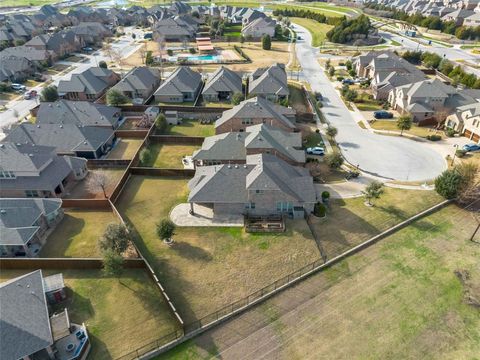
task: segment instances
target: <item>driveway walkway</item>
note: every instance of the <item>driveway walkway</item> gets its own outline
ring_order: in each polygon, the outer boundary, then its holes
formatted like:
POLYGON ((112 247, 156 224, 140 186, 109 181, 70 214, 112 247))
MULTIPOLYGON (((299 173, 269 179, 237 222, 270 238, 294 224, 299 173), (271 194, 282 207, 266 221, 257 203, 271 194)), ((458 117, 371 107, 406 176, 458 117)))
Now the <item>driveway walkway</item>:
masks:
POLYGON ((413 142, 407 139, 390 136, 383 136, 371 133, 360 128, 354 118, 325 74, 317 61, 318 50, 311 47, 311 34, 305 29, 295 24, 294 28, 306 41, 298 41, 296 45, 297 56, 304 72, 304 78, 309 81, 313 91, 319 91, 325 99, 322 111, 327 121, 338 129, 337 141, 341 151, 347 161, 351 164, 360 168, 364 172, 388 180, 413 181, 423 181, 433 179, 446 168, 446 163, 440 154, 421 143, 413 142))

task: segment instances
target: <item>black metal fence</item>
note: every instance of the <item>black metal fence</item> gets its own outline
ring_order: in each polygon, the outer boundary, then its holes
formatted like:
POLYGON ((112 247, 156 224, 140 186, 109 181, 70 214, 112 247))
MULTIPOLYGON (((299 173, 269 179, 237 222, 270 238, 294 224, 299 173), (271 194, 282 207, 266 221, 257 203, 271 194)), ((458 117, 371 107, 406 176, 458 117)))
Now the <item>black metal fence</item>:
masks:
POLYGON ((151 342, 129 353, 117 358, 117 360, 132 360, 137 359, 143 355, 167 344, 174 342, 180 338, 185 334, 180 330, 176 330, 178 331, 173 332, 151 342))

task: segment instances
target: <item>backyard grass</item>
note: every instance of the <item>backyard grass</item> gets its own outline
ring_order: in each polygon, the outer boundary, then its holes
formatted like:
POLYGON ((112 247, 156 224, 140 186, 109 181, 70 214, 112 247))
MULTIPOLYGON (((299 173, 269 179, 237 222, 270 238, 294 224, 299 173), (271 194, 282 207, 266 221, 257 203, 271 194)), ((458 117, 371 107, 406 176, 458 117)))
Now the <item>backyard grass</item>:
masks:
POLYGON ((139 139, 135 138, 136 139, 119 138, 117 142, 114 147, 107 155, 106 159, 132 159, 139 148, 143 142, 143 139, 139 139))
POLYGON ((113 222, 118 222, 118 217, 117 219, 111 211, 72 210, 65 210, 64 217, 47 239, 47 241, 40 252, 39 257, 100 257, 100 252, 97 246, 97 241, 102 235, 107 225, 113 222))
MULTIPOLYGON (((105 277, 100 270, 43 270, 44 276, 62 272, 67 288, 67 300, 51 310, 62 310, 66 307, 72 322, 79 324, 85 323, 89 333, 92 347, 88 359, 115 359, 170 333, 177 329, 177 325, 161 294, 144 270, 136 269, 125 269, 119 279, 105 277)), ((8 270, 1 273, 3 280, 24 274, 27 271, 16 271, 8 270)))
POLYGON ((152 155, 151 157, 151 161, 142 164, 142 166, 149 167, 165 168, 180 169, 184 168, 182 161, 183 157, 192 155, 194 151, 200 148, 200 146, 190 145, 164 144, 152 143, 148 145, 148 149, 150 149, 152 155))
POLYGON ((326 359, 476 359, 480 353, 480 318, 477 305, 480 298, 480 232, 475 239, 476 243, 469 240, 478 224, 470 213, 451 205, 434 214, 417 221, 410 226, 324 271, 310 277, 298 285, 268 300, 263 304, 176 348, 156 359, 190 359, 233 358, 240 353, 244 359, 282 358, 295 360, 317 358, 319 353, 326 359))
MULTIPOLYGON (((429 135, 433 135, 433 134, 441 136, 443 139, 444 135, 442 131, 436 131, 429 127, 421 127, 413 124, 410 130, 406 130, 403 132, 409 134, 421 137, 425 137, 429 135)), ((370 123, 372 128, 378 130, 382 130, 395 131, 401 133, 397 126, 396 121, 388 120, 376 120, 370 123)))
POLYGON ((243 228, 215 228, 177 227, 174 237, 175 243, 170 247, 158 239, 155 232, 155 224, 167 215, 176 203, 185 202, 187 193, 186 180, 140 177, 134 176, 128 184, 118 203, 119 209, 126 220, 130 222, 138 233, 137 245, 151 263, 184 319, 189 322, 206 315, 257 290, 279 278, 319 258, 319 253, 310 231, 304 220, 288 221, 287 232, 280 234, 255 235, 245 233, 243 228))
POLYGON ((108 169, 91 169, 84 180, 73 183, 74 187, 67 187, 67 194, 64 198, 75 199, 103 199, 104 195, 103 191, 100 187, 94 188, 89 187, 89 178, 93 176, 97 173, 106 174, 105 191, 109 197, 114 190, 125 171, 125 168, 110 168, 108 169))
POLYGON ((208 124, 201 124, 199 120, 195 120, 183 119, 181 125, 168 125, 168 128, 166 132, 167 135, 174 135, 195 136, 206 137, 211 136, 215 134, 214 123, 208 124))
POLYGON ((307 29, 311 33, 312 37, 312 46, 317 47, 322 45, 326 38, 326 34, 329 30, 333 28, 333 26, 326 24, 320 23, 316 21, 311 19, 293 17, 289 19, 294 23, 299 25, 307 29))
POLYGON ((349 199, 336 199, 331 201, 325 218, 313 218, 316 233, 328 257, 331 258, 379 233, 436 204, 444 200, 434 191, 412 190, 395 189, 386 187, 383 195, 375 201, 373 207, 369 207, 364 204, 364 197, 349 199))
POLYGON ((304 92, 301 84, 292 82, 289 82, 288 87, 290 92, 289 99, 289 105, 299 113, 303 113, 308 112, 308 103, 304 92))

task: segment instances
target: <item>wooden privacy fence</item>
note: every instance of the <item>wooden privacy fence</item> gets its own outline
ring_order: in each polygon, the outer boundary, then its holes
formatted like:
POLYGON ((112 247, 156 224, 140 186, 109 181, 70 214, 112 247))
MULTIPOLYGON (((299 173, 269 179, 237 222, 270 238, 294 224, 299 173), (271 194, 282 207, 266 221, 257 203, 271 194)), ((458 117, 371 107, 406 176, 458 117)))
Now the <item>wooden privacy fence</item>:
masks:
POLYGON ((88 159, 87 161, 87 165, 88 169, 107 168, 126 168, 129 164, 131 160, 129 159, 88 159))
POLYGON ((202 145, 203 142, 205 138, 204 137, 184 136, 159 135, 151 135, 148 140, 152 142, 153 143, 176 144, 187 145, 202 145))
MULTIPOLYGON (((0 269, 4 270, 41 269, 102 269, 103 265, 102 258, 2 258, 0 262, 0 269)), ((131 269, 132 268, 146 269, 147 267, 142 258, 125 258, 122 267, 131 269)))
POLYGON ((115 135, 119 138, 138 138, 142 139, 146 137, 149 133, 149 129, 142 129, 140 130, 115 130, 115 135))
POLYGON ((129 172, 133 175, 156 176, 169 177, 173 177, 192 178, 195 174, 195 170, 191 169, 167 169, 163 168, 141 167, 131 167, 129 172))
POLYGON ((62 199, 62 208, 68 208, 91 209, 95 209, 110 210, 111 208, 108 199, 62 199))

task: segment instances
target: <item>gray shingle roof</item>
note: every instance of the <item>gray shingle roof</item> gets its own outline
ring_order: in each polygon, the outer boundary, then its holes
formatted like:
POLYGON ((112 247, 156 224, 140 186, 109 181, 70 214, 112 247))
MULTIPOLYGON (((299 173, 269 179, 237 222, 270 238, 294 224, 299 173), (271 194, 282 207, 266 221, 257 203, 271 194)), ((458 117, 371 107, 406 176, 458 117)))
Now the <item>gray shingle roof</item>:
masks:
POLYGON ((235 106, 231 109, 224 111, 222 115, 215 123, 215 127, 219 126, 233 118, 248 118, 277 119, 290 128, 295 128, 295 125, 283 114, 291 114, 292 110, 275 104, 261 97, 255 97, 241 102, 240 104, 235 106))
POLYGON ((212 73, 209 77, 201 94, 216 94, 221 91, 225 92, 242 93, 242 79, 239 74, 221 65, 214 73, 212 73))
POLYGON ((96 104, 85 101, 77 101, 59 100, 53 103, 41 103, 38 111, 36 120, 37 124, 73 124, 79 126, 115 126, 121 111, 119 108, 100 104, 96 104))
POLYGON ((129 91, 133 92, 136 90, 149 90, 159 81, 160 75, 159 71, 157 69, 146 67, 137 67, 128 73, 121 81, 116 84, 113 88, 122 91, 129 91))
POLYGON ((275 64, 265 69, 257 69, 254 73, 250 78, 249 87, 249 94, 264 95, 275 94, 280 96, 284 96, 289 95, 289 92, 287 80, 287 76, 285 70, 285 66, 282 64, 275 64))
POLYGON ((195 92, 201 84, 202 80, 201 76, 198 72, 194 71, 188 67, 181 66, 176 69, 160 86, 154 93, 156 95, 167 95, 178 96, 182 95, 187 92, 195 92))
POLYGON ((114 131, 110 128, 80 127, 73 124, 66 124, 62 125, 54 124, 37 124, 25 123, 19 125, 8 133, 4 141, 15 143, 54 146, 57 152, 62 153, 80 151, 95 151, 103 145, 114 135, 114 131))
POLYGON ((105 79, 110 76, 114 72, 111 70, 98 67, 92 67, 79 74, 72 74, 70 80, 63 80, 59 81, 58 87, 58 94, 64 94, 70 92, 77 92, 89 94, 96 94, 100 93, 109 87, 109 83, 105 79))
POLYGON ((0 348, 0 358, 7 360, 16 360, 32 354, 45 348, 53 343, 53 341, 43 285, 42 271, 38 270, 31 273, 10 280, 0 284, 0 302, 2 305, 0 308, 0 337, 2 345, 0 348))

